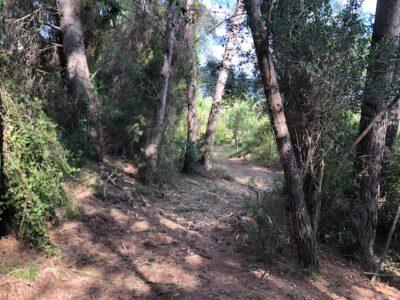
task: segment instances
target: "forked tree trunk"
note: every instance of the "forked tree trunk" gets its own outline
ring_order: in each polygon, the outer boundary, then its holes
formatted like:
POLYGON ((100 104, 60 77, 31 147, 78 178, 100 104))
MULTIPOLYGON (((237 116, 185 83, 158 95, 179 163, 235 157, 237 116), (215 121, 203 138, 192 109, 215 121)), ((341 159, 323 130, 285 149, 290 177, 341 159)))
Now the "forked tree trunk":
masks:
POLYGON ((161 85, 159 90, 158 90, 156 102, 156 109, 149 137, 145 149, 144 155, 145 161, 145 166, 141 169, 141 173, 142 178, 145 183, 152 183, 155 175, 158 154, 158 150, 162 137, 167 95, 168 92, 169 80, 171 72, 171 66, 175 36, 176 11, 176 0, 170 0, 168 4, 167 13, 167 20, 165 40, 165 46, 163 56, 163 63, 161 71, 161 85))
MULTIPOLYGON (((400 25, 400 0, 378 0, 372 39, 371 52, 363 101, 361 109, 360 132, 362 132, 376 114, 383 109, 388 101, 389 92, 387 87, 391 80, 393 75, 392 63, 387 56, 393 56, 396 46, 396 41, 399 37, 400 25)), ((378 124, 373 127, 358 146, 356 170, 360 184, 359 197, 360 220, 358 231, 358 236, 360 244, 360 251, 367 263, 372 263, 372 258, 376 233, 376 229, 378 216, 378 201, 380 197, 380 174, 385 147, 386 132, 387 126, 387 115, 385 115, 378 124)))
POLYGON ((202 146, 201 153, 202 156, 201 161, 207 170, 211 168, 210 161, 210 156, 215 140, 215 132, 217 123, 222 106, 222 99, 232 60, 235 51, 235 47, 234 43, 240 27, 244 19, 244 9, 242 0, 237 0, 236 8, 232 20, 231 28, 228 33, 227 42, 225 47, 221 69, 219 71, 212 104, 210 114, 208 120, 207 127, 204 139, 204 145, 202 146))
POLYGON ((303 185, 299 172, 283 108, 282 98, 280 94, 273 62, 269 51, 269 47, 266 24, 263 20, 260 8, 257 0, 245 0, 245 7, 247 12, 249 24, 253 37, 258 63, 262 78, 270 116, 271 123, 273 127, 277 145, 285 177, 286 184, 290 193, 290 209, 294 227, 294 232, 298 249, 300 262, 303 266, 318 269, 317 248, 315 236, 311 225, 304 198, 303 185))
MULTIPOLYGON (((63 38, 63 49, 67 65, 68 78, 72 95, 76 100, 82 97, 87 102, 87 113, 90 125, 91 134, 96 144, 97 159, 102 160, 104 152, 103 149, 104 144, 103 137, 103 131, 99 121, 99 112, 100 104, 97 98, 94 94, 89 72, 88 64, 86 55, 80 16, 74 4, 77 1, 71 0, 57 0, 57 5, 60 16, 60 26, 63 38)), ((85 116, 86 112, 80 111, 85 116)))
POLYGON ((194 17, 194 9, 193 0, 187 0, 186 7, 188 18, 185 28, 184 37, 187 54, 186 56, 190 71, 189 80, 187 88, 187 123, 188 129, 186 150, 183 168, 183 171, 187 173, 195 172, 198 162, 197 146, 199 133, 198 130, 197 114, 196 99, 196 70, 195 59, 194 36, 195 32, 194 17))

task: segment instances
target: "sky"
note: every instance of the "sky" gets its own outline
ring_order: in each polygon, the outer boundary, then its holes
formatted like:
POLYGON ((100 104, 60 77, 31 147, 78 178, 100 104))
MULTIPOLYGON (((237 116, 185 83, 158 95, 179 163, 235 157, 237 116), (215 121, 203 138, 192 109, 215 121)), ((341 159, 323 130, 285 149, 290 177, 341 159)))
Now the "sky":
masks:
MULTIPOLYGON (((201 66, 210 58, 214 58, 221 61, 225 47, 217 42, 217 40, 223 40, 226 35, 226 24, 223 24, 214 31, 214 35, 210 35, 206 37, 202 44, 202 48, 199 57, 201 66)), ((200 0, 213 14, 215 17, 221 20, 227 16, 232 14, 235 8, 236 0, 200 0)), ((253 48, 249 33, 245 28, 245 32, 241 32, 244 38, 240 43, 240 50, 246 52, 251 50, 253 48)), ((363 11, 367 14, 375 14, 376 0, 364 0, 362 7, 363 11)), ((237 54, 233 59, 233 65, 239 65, 241 61, 240 57, 237 54)), ((347 0, 332 0, 340 6, 344 6, 347 2, 347 0)), ((246 64, 242 66, 244 71, 252 72, 252 66, 246 64)))

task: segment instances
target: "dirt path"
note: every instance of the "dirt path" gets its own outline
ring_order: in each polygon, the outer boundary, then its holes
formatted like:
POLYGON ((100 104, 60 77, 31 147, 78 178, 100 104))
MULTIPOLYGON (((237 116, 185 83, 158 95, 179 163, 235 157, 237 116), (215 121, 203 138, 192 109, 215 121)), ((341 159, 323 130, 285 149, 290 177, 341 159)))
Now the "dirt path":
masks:
POLYGON ((231 180, 217 178, 211 179, 195 176, 183 177, 176 182, 176 187, 166 192, 148 189, 133 183, 134 167, 126 163, 112 161, 107 168, 101 170, 97 167, 87 168, 81 180, 68 184, 69 191, 81 208, 78 218, 65 222, 51 232, 51 240, 60 253, 49 257, 23 247, 12 237, 0 239, 0 270, 6 270, 0 278, 0 299, 129 299, 133 298, 150 299, 365 299, 400 299, 400 295, 397 290, 381 283, 371 287, 366 277, 344 260, 326 253, 321 253, 321 275, 315 280, 298 275, 295 262, 272 266, 258 260, 256 254, 251 251, 249 235, 240 225, 240 220, 246 215, 243 210, 243 195, 252 196, 246 184, 253 178, 258 188, 266 190, 271 186, 275 173, 262 166, 239 159, 227 159, 223 148, 217 148, 216 163, 224 168, 231 180), (15 270, 25 270, 36 269, 38 273, 30 280, 16 276, 15 270), (96 183, 101 175, 103 186, 96 183))
POLYGON ((215 150, 216 162, 219 166, 223 168, 229 176, 233 178, 236 182, 246 186, 250 183, 259 189, 265 191, 269 190, 275 185, 274 179, 277 174, 282 174, 284 173, 274 170, 272 170, 258 163, 247 161, 246 159, 237 157, 229 158, 226 154, 226 149, 223 147, 217 147, 215 150))

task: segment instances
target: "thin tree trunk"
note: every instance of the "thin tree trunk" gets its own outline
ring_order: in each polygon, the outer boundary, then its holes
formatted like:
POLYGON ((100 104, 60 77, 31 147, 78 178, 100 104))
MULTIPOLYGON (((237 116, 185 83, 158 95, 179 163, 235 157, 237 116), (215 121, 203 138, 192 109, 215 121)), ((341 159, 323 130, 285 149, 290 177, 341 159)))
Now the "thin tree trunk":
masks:
MULTIPOLYGON (((361 109, 360 132, 363 132, 374 116, 378 113, 385 107, 388 96, 387 86, 391 81, 393 72, 392 63, 387 57, 393 55, 395 50, 396 41, 399 37, 400 23, 400 0, 378 0, 372 39, 371 52, 363 103, 361 109)), ((373 259, 372 261, 378 216, 378 201, 380 197, 380 175, 385 147, 386 132, 387 126, 387 113, 370 131, 360 143, 357 150, 357 177, 360 183, 359 198, 360 220, 358 231, 358 237, 360 244, 360 251, 364 259, 369 265, 373 265, 373 259)))
POLYGON ((245 0, 245 7, 247 12, 250 28, 252 33, 259 67, 264 85, 264 89, 267 100, 270 118, 273 128, 282 165, 284 171, 286 184, 289 190, 290 207, 294 228, 294 232, 298 249, 300 262, 303 266, 318 269, 317 250, 317 246, 315 237, 308 214, 304 197, 303 184, 299 171, 284 112, 282 100, 272 59, 269 50, 269 46, 266 26, 263 20, 260 8, 257 0, 245 0))
MULTIPOLYGON (((396 214, 393 220, 391 228, 387 239, 385 245, 384 250, 383 252, 376 268, 375 271, 376 274, 379 274, 380 271, 383 263, 385 260, 389 251, 390 244, 399 218, 400 216, 400 205, 399 203, 396 214)), ((371 280, 372 283, 374 283, 376 279, 376 275, 374 275, 371 280)))
POLYGON ((155 114, 151 128, 150 135, 148 139, 144 154, 145 156, 145 166, 142 170, 142 178, 145 183, 152 183, 155 176, 158 153, 158 148, 162 138, 166 101, 171 71, 171 66, 175 36, 176 11, 175 13, 176 0, 170 0, 167 9, 167 21, 165 41, 165 47, 163 57, 163 63, 161 71, 161 86, 157 94, 155 114))
POLYGON ((4 127, 3 114, 5 113, 2 99, 1 92, 0 94, 0 192, 2 192, 4 188, 4 141, 4 127))
MULTIPOLYGON (((398 102, 393 112, 389 112, 388 117, 388 123, 386 137, 386 148, 390 149, 394 149, 396 145, 397 141, 397 135, 399 127, 400 117, 400 102, 398 102)), ((394 84, 400 84, 400 63, 397 63, 393 78, 394 84)), ((400 38, 398 36, 397 41, 396 48, 400 50, 399 47, 400 42, 400 38)))
POLYGON ((233 131, 234 135, 234 140, 235 148, 237 149, 239 148, 238 133, 238 129, 236 128, 235 127, 233 131))
POLYGON ((210 161, 210 156, 215 140, 216 125, 218 120, 222 105, 222 98, 224 91, 229 72, 229 69, 231 64, 235 49, 234 43, 240 27, 244 19, 243 12, 244 14, 244 9, 242 0, 237 0, 236 8, 234 13, 234 17, 232 17, 232 22, 231 27, 228 33, 227 42, 225 47, 221 69, 219 71, 212 104, 210 114, 208 120, 204 144, 202 147, 201 152, 202 157, 201 161, 207 170, 211 168, 210 161))
MULTIPOLYGON (((63 38, 63 46, 67 67, 68 78, 72 95, 77 99, 83 97, 87 102, 88 107, 87 112, 92 136, 97 144, 96 151, 97 159, 102 160, 104 152, 103 149, 104 144, 103 137, 103 131, 99 121, 99 112, 100 104, 97 98, 94 94, 89 72, 88 64, 84 44, 82 27, 79 13, 74 5, 75 1, 71 0, 57 0, 57 5, 60 16, 60 26, 63 38)), ((82 110, 81 113, 86 114, 82 110)))
MULTIPOLYGON (((399 127, 400 119, 400 101, 395 108, 393 112, 389 112, 388 117, 388 123, 386 137, 386 146, 389 150, 393 150, 395 148, 397 141, 397 135, 399 127)), ((394 89, 400 84, 400 63, 397 59, 397 62, 394 67, 395 69, 393 73, 393 83, 392 85, 394 89)), ((397 36, 395 42, 395 48, 400 52, 400 35, 397 31, 397 36)))
POLYGON ((386 138, 386 147, 389 149, 394 149, 397 143, 397 135, 399 127, 400 117, 400 103, 398 103, 396 111, 391 114, 389 114, 389 122, 387 127, 386 138))
POLYGON ((190 76, 187 88, 187 125, 188 127, 187 144, 183 169, 184 172, 189 173, 196 171, 196 166, 198 163, 197 145, 199 132, 198 131, 197 110, 196 103, 196 70, 195 59, 194 36, 195 32, 194 19, 194 9, 193 0, 187 0, 186 5, 186 10, 188 15, 188 19, 185 28, 184 36, 187 53, 187 61, 189 65, 190 72, 190 76))

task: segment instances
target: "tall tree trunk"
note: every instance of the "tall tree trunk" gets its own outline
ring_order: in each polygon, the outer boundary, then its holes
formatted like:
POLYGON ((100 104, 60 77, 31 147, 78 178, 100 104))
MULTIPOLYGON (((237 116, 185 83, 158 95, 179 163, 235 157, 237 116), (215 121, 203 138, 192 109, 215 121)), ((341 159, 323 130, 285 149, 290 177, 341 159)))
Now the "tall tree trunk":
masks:
MULTIPOLYGON (((5 113, 3 104, 1 92, 0 95, 0 192, 3 192, 4 190, 4 148, 4 127, 3 114, 5 113)), ((0 230, 1 232, 1 228, 0 230)))
POLYGON ((300 262, 303 266, 318 269, 317 248, 315 236, 310 221, 305 202, 303 188, 303 183, 299 171, 284 112, 282 100, 272 59, 269 50, 269 45, 266 25, 262 18, 261 11, 257 0, 245 0, 245 7, 247 12, 249 24, 253 37, 258 63, 262 78, 270 116, 271 123, 273 127, 287 186, 289 190, 290 208, 299 255, 300 262))
MULTIPOLYGON (((363 102, 361 108, 360 131, 361 133, 376 114, 384 108, 390 94, 388 87, 393 75, 392 61, 387 58, 394 55, 396 41, 399 37, 400 25, 400 0, 378 0, 372 38, 371 51, 363 102)), ((387 115, 385 115, 378 124, 376 124, 359 144, 357 150, 357 161, 356 165, 357 177, 360 183, 359 198, 360 219, 358 231, 358 237, 360 244, 360 251, 367 263, 372 263, 372 258, 376 233, 376 229, 378 216, 378 201, 380 197, 380 174, 385 146, 385 142, 387 125, 387 115)))
MULTIPOLYGON (((389 112, 388 119, 388 123, 386 137, 386 147, 389 149, 394 149, 396 145, 397 141, 397 135, 399 127, 400 117, 400 102, 398 102, 396 106, 392 112, 389 112)), ((400 83, 400 63, 397 63, 395 72, 393 77, 394 85, 399 85, 400 83)), ((398 36, 397 41, 396 47, 400 52, 400 39, 398 36)))
POLYGON ((175 36, 176 10, 176 0, 170 0, 168 4, 167 13, 167 20, 165 42, 165 47, 163 57, 163 63, 161 71, 161 86, 157 94, 156 105, 156 109, 149 137, 144 151, 145 165, 141 171, 141 175, 144 182, 149 184, 153 182, 156 168, 158 153, 158 148, 162 138, 166 101, 171 71, 171 66, 175 36))
POLYGON ((387 128, 386 139, 386 146, 388 149, 392 149, 396 146, 397 142, 397 135, 399 127, 400 117, 400 101, 397 105, 397 108, 393 113, 389 113, 389 120, 387 128))
POLYGON ((195 32, 194 19, 194 9, 193 0, 187 0, 186 7, 188 18, 185 28, 184 36, 187 53, 187 61, 189 66, 190 74, 187 90, 187 123, 188 129, 186 150, 183 168, 183 171, 187 173, 195 172, 198 162, 197 145, 199 132, 198 131, 197 111, 196 102, 196 68, 195 59, 194 36, 195 32))
POLYGON ((307 98, 303 95, 301 91, 306 89, 301 85, 307 82, 307 74, 294 70, 290 65, 286 67, 288 74, 283 75, 281 81, 281 90, 286 100, 284 108, 287 119, 291 139, 301 176, 303 177, 303 189, 305 196, 306 205, 309 213, 312 226, 315 234, 317 233, 321 209, 321 200, 322 184, 324 169, 323 149, 320 136, 321 130, 319 127, 322 112, 319 106, 309 102, 307 98))
POLYGON ((218 120, 222 105, 222 98, 228 76, 230 67, 234 53, 235 47, 234 43, 240 27, 244 19, 243 12, 244 14, 244 9, 242 0, 237 0, 236 8, 232 20, 231 28, 228 33, 227 42, 225 47, 221 69, 219 71, 212 104, 210 114, 208 120, 204 144, 202 147, 201 152, 202 157, 201 161, 207 170, 211 168, 210 161, 210 156, 215 140, 216 125, 218 120))
MULTIPOLYGON (((97 159, 102 160, 104 152, 103 149, 104 144, 103 135, 103 131, 99 121, 99 112, 100 104, 97 98, 94 94, 89 72, 88 64, 86 55, 81 22, 79 13, 74 5, 76 1, 72 0, 57 0, 57 5, 60 16, 60 26, 63 38, 63 48, 67 66, 68 79, 70 84, 70 89, 72 96, 76 99, 83 97, 87 102, 87 112, 92 137, 96 143, 96 153, 97 159)), ((79 112, 85 115, 86 112, 79 112)))

